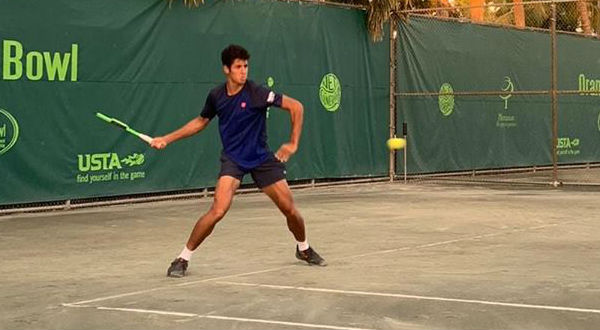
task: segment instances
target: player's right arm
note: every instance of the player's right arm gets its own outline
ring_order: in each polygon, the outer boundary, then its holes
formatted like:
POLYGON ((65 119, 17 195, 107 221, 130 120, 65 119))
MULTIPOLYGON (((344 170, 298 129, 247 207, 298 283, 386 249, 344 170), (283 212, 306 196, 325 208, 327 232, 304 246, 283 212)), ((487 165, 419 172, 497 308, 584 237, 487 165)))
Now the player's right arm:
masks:
POLYGON ((189 121, 187 124, 186 124, 180 128, 164 136, 158 137, 153 138, 150 145, 154 148, 159 149, 163 149, 169 144, 178 140, 188 137, 197 133, 204 129, 210 123, 210 119, 199 116, 189 121))
POLYGON ((205 105, 199 117, 196 117, 180 128, 164 136, 154 138, 151 142, 151 147, 158 149, 163 149, 169 144, 178 140, 188 137, 197 133, 204 129, 210 123, 211 119, 215 117, 217 113, 214 100, 213 90, 207 95, 205 105))

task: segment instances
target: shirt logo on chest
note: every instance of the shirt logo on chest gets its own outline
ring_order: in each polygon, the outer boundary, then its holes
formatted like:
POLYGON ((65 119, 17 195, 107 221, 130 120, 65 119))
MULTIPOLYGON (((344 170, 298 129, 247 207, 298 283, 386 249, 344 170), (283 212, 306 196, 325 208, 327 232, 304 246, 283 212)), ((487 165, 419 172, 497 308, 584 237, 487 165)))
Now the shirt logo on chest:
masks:
POLYGON ((246 107, 246 102, 241 102, 241 107, 243 111, 246 107))

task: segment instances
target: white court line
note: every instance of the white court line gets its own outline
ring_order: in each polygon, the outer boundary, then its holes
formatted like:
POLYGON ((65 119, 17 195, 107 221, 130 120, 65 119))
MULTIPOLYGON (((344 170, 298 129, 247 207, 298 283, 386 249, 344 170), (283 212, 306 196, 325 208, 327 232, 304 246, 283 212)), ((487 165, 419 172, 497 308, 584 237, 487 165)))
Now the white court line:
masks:
POLYGON ((600 314, 600 309, 579 308, 558 306, 500 302, 481 300, 464 299, 437 297, 388 293, 361 291, 329 289, 322 288, 302 287, 279 285, 273 285, 254 283, 220 281, 215 282, 221 284, 243 286, 264 288, 282 290, 294 290, 314 292, 343 294, 348 295, 372 296, 424 300, 450 302, 477 304, 498 306, 522 308, 550 310, 570 312, 591 313, 600 314))
POLYGON ((346 330, 371 330, 371 329, 348 327, 336 326, 320 324, 304 323, 261 319, 247 318, 223 316, 206 314, 202 314, 186 313, 154 310, 127 308, 103 307, 83 306, 79 305, 76 307, 91 307, 100 310, 128 312, 151 314, 168 315, 172 316, 191 317, 210 319, 233 321, 269 324, 283 325, 301 327, 323 329, 346 330))
MULTIPOLYGON (((541 225, 519 229, 514 229, 510 231, 506 231, 502 232, 484 234, 468 237, 449 240, 413 246, 404 247, 393 249, 379 251, 356 255, 348 256, 336 260, 343 260, 363 257, 376 255, 381 254, 385 254, 409 250, 425 248, 444 245, 465 241, 474 240, 491 237, 504 235, 531 230, 541 229, 544 228, 558 226, 559 224, 548 224, 546 225, 541 225)), ((564 222, 560 224, 570 223, 571 222, 564 222)))
POLYGON ((186 282, 168 286, 157 287, 155 288, 120 294, 92 299, 88 300, 69 303, 63 303, 62 305, 66 307, 75 307, 75 305, 86 304, 102 301, 130 296, 135 295, 143 294, 155 291, 170 289, 177 287, 186 286, 201 283, 236 277, 248 275, 258 274, 262 273, 275 271, 287 268, 295 267, 297 265, 289 265, 280 267, 250 272, 222 276, 209 278, 201 280, 195 281, 186 282))
MULTIPOLYGON (((484 238, 504 235, 531 230, 540 229, 549 227, 558 226, 559 224, 547 224, 501 232, 484 234, 431 243, 414 246, 408 246, 399 248, 373 252, 357 255, 353 255, 329 260, 330 264, 333 262, 381 254, 385 254, 431 247, 484 238)), ((72 305, 85 304, 142 294, 160 290, 169 289, 176 287, 186 286, 213 281, 223 280, 228 278, 244 276, 277 271, 298 266, 294 264, 262 270, 215 277, 194 281, 187 282, 166 286, 132 292, 108 296, 87 300, 61 304, 67 307, 75 307, 72 305)), ((561 224, 566 224, 571 222, 562 222, 561 224)))

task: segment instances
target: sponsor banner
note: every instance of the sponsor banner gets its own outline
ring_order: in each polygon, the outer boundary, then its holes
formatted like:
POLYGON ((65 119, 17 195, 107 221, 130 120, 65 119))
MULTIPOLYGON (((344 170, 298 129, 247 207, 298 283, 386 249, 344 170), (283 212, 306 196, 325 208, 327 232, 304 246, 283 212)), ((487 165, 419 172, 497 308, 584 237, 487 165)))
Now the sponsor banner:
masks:
MULTIPOLYGON (((388 154, 385 145, 388 133, 389 74, 387 63, 389 44, 370 42, 364 23, 364 11, 276 1, 206 1, 202 8, 192 10, 177 2, 133 0, 129 1, 107 0, 100 5, 92 0, 39 2, 26 1, 0 1, 0 43, 0 205, 169 191, 214 186, 219 171, 221 147, 217 119, 198 135, 173 143, 163 150, 154 150, 141 140, 96 118, 97 112, 117 118, 150 136, 164 135, 182 126, 200 113, 210 90, 225 81, 220 56, 221 50, 231 44, 240 44, 250 52, 249 78, 271 89, 299 100, 304 106, 304 127, 298 151, 287 164, 288 180, 337 177, 378 176, 387 174, 388 154), (269 24, 256 24, 265 17, 269 17, 269 24), (40 12, 53 13, 40 19, 40 12), (307 31, 306 26, 320 26, 307 31)), ((272 106, 268 112, 268 144, 275 151, 290 138, 290 118, 288 113, 272 106)))
MULTIPOLYGON (((422 173, 515 167, 552 164, 552 111, 550 95, 521 95, 515 91, 550 90, 550 35, 538 32, 439 20, 432 18, 412 17, 399 22, 397 58, 398 64, 397 86, 400 92, 422 92, 439 91, 439 97, 403 96, 398 99, 398 128, 404 122, 408 123, 409 142, 408 159, 408 173, 422 173), (457 96, 455 92, 475 92, 479 91, 497 91, 497 95, 457 96)), ((558 43, 558 80, 560 89, 581 92, 574 95, 559 95, 557 155, 560 163, 600 162, 600 107, 597 102, 600 91, 600 40, 559 34, 558 43)))

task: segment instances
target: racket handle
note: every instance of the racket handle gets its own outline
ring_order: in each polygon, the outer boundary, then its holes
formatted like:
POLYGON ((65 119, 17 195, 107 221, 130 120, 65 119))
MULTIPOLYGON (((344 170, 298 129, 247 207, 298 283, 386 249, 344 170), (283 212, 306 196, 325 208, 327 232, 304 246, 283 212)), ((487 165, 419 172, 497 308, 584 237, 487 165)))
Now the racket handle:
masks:
POLYGON ((99 112, 97 112, 96 115, 96 117, 100 118, 100 119, 110 123, 111 122, 111 118, 106 116, 103 114, 99 112))
POLYGON ((141 133, 139 134, 139 138, 140 138, 149 144, 151 143, 153 139, 149 136, 141 133))

